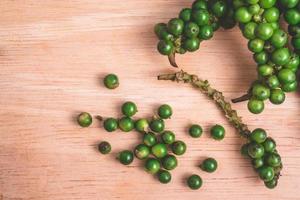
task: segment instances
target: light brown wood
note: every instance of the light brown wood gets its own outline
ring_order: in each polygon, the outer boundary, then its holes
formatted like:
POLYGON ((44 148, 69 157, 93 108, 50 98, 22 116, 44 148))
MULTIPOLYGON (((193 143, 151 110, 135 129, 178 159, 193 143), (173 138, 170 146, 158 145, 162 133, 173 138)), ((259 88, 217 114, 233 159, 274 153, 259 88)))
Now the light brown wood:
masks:
MULTIPOLYGON (((272 191, 266 189, 251 168, 249 161, 242 158, 239 152, 242 141, 235 131, 228 123, 214 104, 196 90, 186 85, 157 81, 156 77, 159 73, 172 72, 166 57, 159 55, 156 50, 157 40, 152 31, 154 23, 163 22, 177 15, 181 8, 190 5, 192 1, 168 0, 131 0, 127 1, 105 0, 70 0, 66 1, 50 0, 26 0, 20 1, 0 0, 0 135, 0 199, 129 199, 173 199, 243 199, 247 200, 260 199, 288 200, 299 199, 300 191, 300 140, 299 136, 300 124, 300 93, 288 94, 284 105, 276 106, 267 103, 265 111, 259 115, 253 115, 248 112, 245 103, 234 105, 244 120, 252 129, 259 127, 265 128, 271 136, 275 138, 284 163, 284 167, 278 188, 272 191), (114 158, 119 150, 130 148, 137 144, 141 136, 137 133, 106 133, 96 121, 91 128, 81 128, 74 122, 74 118, 81 110, 105 116, 120 116, 120 105, 127 100, 131 100, 137 103, 139 110, 138 117, 149 117, 161 103, 169 103, 174 109, 174 117, 167 122, 167 127, 177 133, 177 138, 186 141, 188 145, 188 152, 179 159, 179 167, 172 172, 173 180, 171 184, 163 185, 142 170, 142 162, 135 160, 131 166, 125 167, 119 164, 114 158), (216 158, 219 162, 219 168, 216 173, 208 174, 201 171, 197 166, 207 155, 216 158), (209 127, 216 123, 224 124, 227 132, 225 140, 220 142, 213 141, 208 134, 209 127), (191 173, 197 173, 204 179, 202 190, 192 191, 185 186, 185 178, 191 173), (102 83, 103 75, 114 72, 118 75, 121 81, 120 87, 113 91, 105 89, 102 83), (192 123, 200 123, 205 129, 205 134, 199 139, 192 139, 187 134, 187 126, 192 123), (100 155, 96 149, 96 144, 103 140, 109 141, 113 147, 113 153, 107 156, 100 155)), ((219 30, 213 39, 202 43, 201 50, 197 52, 178 57, 178 63, 188 72, 195 73, 211 82, 213 86, 223 91, 228 99, 241 95, 256 76, 255 65, 238 28, 227 31, 219 30)))

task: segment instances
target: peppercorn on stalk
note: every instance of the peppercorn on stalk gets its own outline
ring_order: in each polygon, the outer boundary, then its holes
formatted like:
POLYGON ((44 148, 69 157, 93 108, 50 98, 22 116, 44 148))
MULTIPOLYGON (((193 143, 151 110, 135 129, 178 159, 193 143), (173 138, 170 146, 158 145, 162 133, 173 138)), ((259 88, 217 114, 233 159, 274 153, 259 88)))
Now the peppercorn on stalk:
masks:
POLYGON ((221 92, 211 87, 207 80, 201 80, 198 76, 189 74, 181 70, 180 72, 169 74, 163 74, 158 76, 158 80, 171 80, 169 81, 188 83, 200 91, 215 102, 219 108, 223 111, 224 115, 228 120, 238 131, 240 135, 249 141, 242 147, 242 153, 248 157, 251 158, 253 166, 258 173, 260 177, 264 182, 266 187, 271 189, 277 186, 277 183, 280 176, 280 172, 282 168, 282 165, 280 157, 276 150, 276 145, 275 141, 271 138, 267 137, 266 132, 262 129, 256 129, 251 133, 247 125, 243 123, 241 117, 237 113, 231 106, 229 102, 225 100, 225 98, 221 92))

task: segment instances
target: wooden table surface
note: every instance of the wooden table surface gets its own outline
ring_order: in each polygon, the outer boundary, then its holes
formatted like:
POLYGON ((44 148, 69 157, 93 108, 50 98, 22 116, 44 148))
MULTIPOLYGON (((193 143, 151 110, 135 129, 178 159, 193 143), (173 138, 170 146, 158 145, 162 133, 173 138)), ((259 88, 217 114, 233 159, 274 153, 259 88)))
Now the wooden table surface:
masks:
MULTIPOLYGON (((247 110, 245 102, 234 106, 251 129, 259 127, 265 128, 271 136, 276 139, 284 165, 278 188, 271 190, 266 189, 251 168, 250 163, 239 154, 239 148, 243 142, 213 103, 197 91, 186 85, 156 81, 156 75, 167 72, 174 72, 166 58, 158 54, 156 50, 157 40, 152 31, 154 24, 158 22, 164 22, 177 15, 181 8, 190 5, 192 1, 168 0, 130 0, 125 2, 113 0, 42 0, 25 0, 21 1, 1 0, 0 5, 0 143, 0 199, 124 199, 128 200, 143 199, 200 199, 204 200, 213 199, 243 199, 248 200, 259 199, 288 200, 300 198, 300 97, 299 93, 288 94, 284 104, 277 106, 267 103, 265 111, 259 115, 250 114, 247 110), (73 119, 81 110, 105 116, 120 116, 120 106, 126 99, 137 103, 139 110, 137 117, 149 117, 161 103, 169 103, 174 109, 174 117, 167 122, 167 128, 176 132, 176 138, 186 141, 188 148, 187 153, 179 158, 179 166, 172 172, 173 178, 172 183, 164 186, 144 171, 142 162, 135 160, 132 165, 124 167, 115 160, 116 153, 121 150, 133 148, 140 140, 141 136, 137 133, 106 133, 96 121, 90 128, 80 128, 73 119), (207 156, 216 158, 219 163, 218 171, 212 174, 205 173, 196 166, 207 156), (223 124, 226 129, 226 138, 219 143, 209 138, 208 128, 217 123, 223 124), (200 174, 204 181, 203 187, 197 191, 192 191, 185 186, 185 178, 192 173, 200 174), (117 73, 122 84, 115 90, 107 90, 102 83, 102 79, 106 73, 117 73), (200 123, 206 131, 200 139, 192 139, 187 134, 187 127, 192 123, 200 123), (109 141, 114 149, 108 156, 99 155, 95 146, 103 140, 109 141)), ((202 43, 201 50, 197 52, 178 57, 178 62, 186 71, 197 74, 211 82, 213 86, 223 91, 228 99, 241 95, 256 76, 255 65, 238 28, 227 31, 219 30, 213 39, 202 43)))

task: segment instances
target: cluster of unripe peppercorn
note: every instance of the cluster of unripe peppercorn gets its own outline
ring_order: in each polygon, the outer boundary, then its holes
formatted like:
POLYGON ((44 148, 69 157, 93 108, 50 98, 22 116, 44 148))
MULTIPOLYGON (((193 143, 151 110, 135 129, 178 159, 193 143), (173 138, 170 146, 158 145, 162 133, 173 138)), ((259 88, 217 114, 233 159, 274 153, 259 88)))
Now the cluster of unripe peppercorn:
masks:
MULTIPOLYGON (((127 101, 120 107, 123 115, 120 119, 110 117, 105 119, 99 116, 95 117, 99 120, 103 122, 103 128, 108 132, 113 132, 119 129, 124 132, 130 132, 135 130, 143 135, 141 143, 136 146, 133 150, 124 150, 118 153, 117 158, 121 164, 128 165, 132 163, 135 157, 140 160, 144 160, 144 167, 147 172, 156 176, 159 181, 164 184, 169 183, 172 178, 170 171, 176 168, 178 164, 177 157, 183 155, 186 151, 187 147, 184 141, 177 140, 174 132, 165 129, 165 120, 170 119, 173 113, 172 109, 169 105, 164 104, 159 107, 155 116, 150 120, 143 118, 135 120, 133 118, 138 111, 136 104, 130 101, 127 101)), ((199 166, 203 171, 211 173, 217 169, 218 165, 217 161, 213 158, 206 158, 199 166)), ((199 189, 202 185, 202 178, 196 174, 191 174, 186 180, 188 187, 194 190, 199 189)), ((225 136, 225 129, 220 125, 214 125, 210 130, 211 137, 216 140, 223 140, 225 136)), ((78 114, 77 121, 81 127, 88 127, 92 124, 93 120, 92 116, 86 112, 78 114)), ((109 89, 116 89, 119 85, 119 81, 117 76, 113 74, 109 74, 104 79, 104 85, 109 89)), ((203 131, 202 127, 196 123, 190 126, 188 133, 193 138, 198 138, 202 135, 203 131)), ((103 154, 109 154, 112 149, 110 143, 106 141, 102 141, 98 146, 99 152, 103 154)))
POLYGON ((241 149, 242 155, 251 159, 252 165, 254 169, 259 175, 262 180, 263 180, 266 187, 271 189, 276 188, 279 176, 277 177, 280 172, 282 168, 281 158, 276 149, 276 143, 272 138, 268 137, 266 131, 262 129, 258 128, 253 131, 249 136, 249 142, 243 145, 241 149))
POLYGON ((173 18, 166 24, 160 23, 155 26, 155 33, 160 40, 157 47, 160 53, 172 57, 177 53, 182 53, 195 51, 199 49, 199 45, 201 41, 212 38, 214 32, 221 26, 225 28, 232 28, 238 22, 243 35, 248 40, 248 48, 253 54, 254 60, 257 64, 258 79, 251 85, 247 94, 240 98, 234 99, 233 102, 238 102, 248 100, 248 107, 249 111, 255 114, 261 113, 264 109, 265 105, 264 101, 268 99, 274 104, 280 104, 284 102, 285 98, 285 92, 292 92, 297 90, 297 71, 299 67, 300 33, 300 5, 299 0, 209 0, 197 0, 193 3, 192 8, 184 8, 180 13, 178 18, 173 18), (289 34, 293 36, 292 41, 295 51, 288 50, 288 34, 280 27, 279 20, 282 13, 284 14, 284 18, 289 25, 289 34))

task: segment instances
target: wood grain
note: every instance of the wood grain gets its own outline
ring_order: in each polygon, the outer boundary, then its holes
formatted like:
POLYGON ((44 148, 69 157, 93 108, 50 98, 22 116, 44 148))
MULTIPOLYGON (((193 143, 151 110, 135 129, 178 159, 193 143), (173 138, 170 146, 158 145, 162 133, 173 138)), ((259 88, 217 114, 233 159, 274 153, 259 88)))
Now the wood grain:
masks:
MULTIPOLYGON (((141 199, 204 199, 243 199, 247 200, 260 199, 286 200, 299 199, 300 191, 300 147, 299 143, 300 117, 300 93, 288 94, 284 105, 276 106, 267 103, 265 112, 260 115, 252 115, 247 111, 245 102, 234 106, 251 128, 261 127, 267 129, 268 133, 276 139, 284 164, 283 175, 280 179, 279 187, 274 190, 267 190, 251 169, 249 162, 240 156, 239 151, 242 141, 215 106, 202 95, 190 87, 169 82, 157 82, 156 74, 172 71, 166 58, 156 52, 156 39, 152 31, 155 23, 165 21, 177 15, 181 8, 190 5, 192 1, 168 0, 131 0, 124 2, 113 0, 69 0, 65 1, 53 0, 0 0, 0 135, 0 199, 126 199, 130 200, 141 199), (188 147, 187 153, 179 159, 179 167, 172 172, 173 180, 171 184, 161 185, 154 178, 143 171, 141 162, 135 160, 132 166, 125 167, 116 162, 114 157, 119 150, 130 148, 137 144, 141 136, 136 133, 106 133, 97 122, 87 129, 79 128, 74 122, 74 118, 81 110, 105 116, 120 116, 120 105, 127 100, 131 100, 137 103, 139 110, 138 117, 150 117, 160 103, 168 103, 174 107, 174 117, 167 122, 167 127, 177 133, 177 138, 187 141, 188 147), (208 174, 201 171, 197 166, 207 155, 214 157, 219 161, 220 167, 216 173, 208 174), (208 137, 208 128, 215 123, 223 124, 227 131, 225 140, 217 143, 208 137), (122 85, 115 91, 105 89, 101 82, 104 75, 112 72, 118 74, 122 85), (198 191, 191 191, 185 185, 185 178, 192 173, 198 173, 204 180, 203 188, 198 191), (205 134, 199 139, 192 139, 187 136, 187 126, 192 123, 200 123, 205 129, 205 134), (113 153, 107 156, 100 155, 96 150, 96 144, 103 140, 109 140, 113 147, 113 153)), ((212 40, 202 43, 201 50, 196 53, 178 57, 178 62, 185 70, 207 79, 229 99, 243 93, 256 75, 254 63, 239 30, 236 28, 228 31, 218 31, 212 40)))

